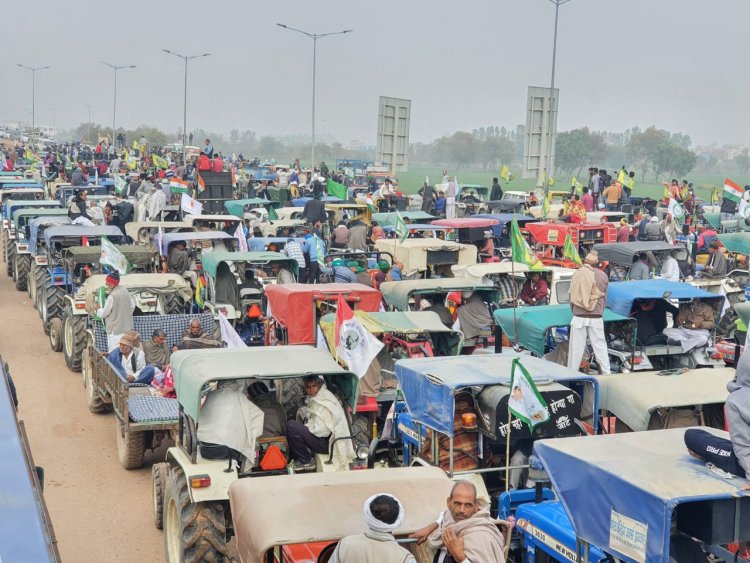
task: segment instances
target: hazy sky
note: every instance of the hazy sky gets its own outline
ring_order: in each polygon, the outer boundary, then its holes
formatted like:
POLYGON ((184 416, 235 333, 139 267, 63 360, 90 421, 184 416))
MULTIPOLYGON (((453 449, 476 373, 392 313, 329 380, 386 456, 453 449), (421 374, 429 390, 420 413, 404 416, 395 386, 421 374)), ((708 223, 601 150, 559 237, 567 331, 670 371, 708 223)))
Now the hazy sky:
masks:
MULTIPOLYGON (((68 128, 87 120, 90 103, 93 121, 111 125, 113 72, 99 61, 139 66, 118 73, 118 125, 133 127, 144 123, 174 132, 182 125, 183 62, 160 51, 161 47, 188 54, 210 52, 213 56, 191 62, 188 78, 188 130, 198 128, 222 132, 235 128, 274 134, 309 133, 310 127, 312 40, 275 26, 277 22, 319 33, 351 28, 355 32, 318 41, 318 132, 346 143, 353 140, 375 145, 378 95, 412 99, 411 141, 427 141, 447 133, 493 124, 511 126, 524 122, 527 85, 549 85, 555 7, 547 0, 318 0, 226 1, 166 0, 110 2, 30 0, 10 2, 24 13, 3 28, 3 61, 0 65, 0 119, 29 119, 31 106, 31 75, 14 64, 53 67, 37 74, 36 123, 68 128)), ((614 131, 651 125, 691 134, 696 143, 750 143, 750 114, 747 110, 750 3, 746 0, 573 0, 560 8, 557 85, 561 88, 559 130, 583 126, 614 131)))

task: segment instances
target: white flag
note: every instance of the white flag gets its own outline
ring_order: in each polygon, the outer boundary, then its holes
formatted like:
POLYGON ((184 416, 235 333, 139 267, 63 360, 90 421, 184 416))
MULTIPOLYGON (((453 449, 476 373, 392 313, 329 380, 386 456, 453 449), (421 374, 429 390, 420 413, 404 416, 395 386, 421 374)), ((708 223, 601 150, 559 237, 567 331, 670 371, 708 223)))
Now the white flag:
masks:
POLYGON ((105 237, 103 236, 101 240, 101 246, 100 265, 107 265, 117 270, 121 274, 126 274, 129 266, 129 264, 126 258, 118 248, 105 237))
POLYGON ((126 181, 122 178, 120 174, 115 173, 114 178, 114 183, 115 189, 118 194, 122 194, 125 190, 127 185, 126 181))
POLYGON ((370 365, 384 345, 362 326, 355 316, 342 322, 339 331, 339 344, 337 348, 338 358, 345 361, 350 371, 354 373, 361 379, 368 370, 370 365))
POLYGON ((668 206, 668 211, 677 222, 681 223, 685 216, 684 206, 678 202, 674 199, 670 199, 668 206))
POLYGON ((234 234, 235 238, 237 238, 239 244, 238 247, 239 251, 248 251, 247 241, 244 235, 244 230, 242 224, 240 223, 237 228, 234 234))
POLYGON ((219 320, 222 341, 226 343, 228 348, 243 348, 248 347, 228 321, 224 313, 220 312, 218 316, 219 320))
POLYGON ((194 215, 202 215, 202 204, 185 193, 183 193, 181 197, 181 208, 184 213, 194 215))
POLYGON ((329 350, 326 340, 322 331, 319 324, 317 330, 317 337, 316 348, 324 350, 328 352, 329 350))
POLYGON ((508 401, 508 406, 512 414, 532 428, 538 424, 549 420, 550 416, 546 402, 537 389, 533 379, 517 357, 512 362, 510 389, 510 395, 508 401))

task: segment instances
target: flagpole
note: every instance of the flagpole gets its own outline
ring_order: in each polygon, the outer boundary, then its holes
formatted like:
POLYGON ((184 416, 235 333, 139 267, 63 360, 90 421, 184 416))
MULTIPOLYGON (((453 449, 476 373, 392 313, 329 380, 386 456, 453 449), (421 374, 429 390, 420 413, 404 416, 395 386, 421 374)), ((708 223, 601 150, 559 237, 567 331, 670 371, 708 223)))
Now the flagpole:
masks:
POLYGON ((512 414, 510 408, 510 398, 512 395, 512 386, 509 391, 508 404, 508 423, 508 431, 506 435, 506 447, 505 470, 505 491, 508 492, 509 490, 510 454, 510 444, 511 422, 512 414))

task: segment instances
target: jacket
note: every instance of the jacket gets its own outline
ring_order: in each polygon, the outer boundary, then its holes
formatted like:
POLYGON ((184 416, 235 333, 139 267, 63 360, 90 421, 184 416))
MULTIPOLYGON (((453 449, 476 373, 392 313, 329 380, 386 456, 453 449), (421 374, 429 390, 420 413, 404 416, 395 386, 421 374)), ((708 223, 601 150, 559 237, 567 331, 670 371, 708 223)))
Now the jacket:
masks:
POLYGON ((345 537, 340 540, 330 559, 330 563, 416 563, 415 558, 404 548, 399 545, 392 534, 384 532, 377 532, 370 530, 364 533, 345 537))
POLYGON ((690 329, 700 329, 711 330, 716 327, 716 313, 712 307, 706 303, 699 301, 694 301, 690 303, 685 303, 679 306, 679 311, 676 318, 675 326, 690 329))
POLYGON ((584 266, 578 269, 572 276, 570 290, 570 306, 574 316, 586 318, 602 318, 605 304, 608 281, 605 273, 585 263, 584 266))
POLYGON ((73 220, 83 217, 89 219, 90 219, 87 209, 86 202, 77 195, 71 199, 68 210, 68 215, 72 221, 73 220))
POLYGON ((603 191, 603 195, 606 197, 608 204, 616 204, 619 202, 622 192, 622 186, 619 182, 615 182, 608 187, 603 191))
POLYGON ((133 313, 133 304, 128 291, 125 287, 119 285, 112 290, 106 300, 100 316, 103 320, 105 324, 107 333, 117 335, 122 334, 134 328, 133 313))
POLYGON ((750 354, 744 353, 740 358, 737 364, 735 378, 727 384, 727 389, 730 393, 725 403, 726 418, 733 449, 739 463, 747 474, 750 474, 750 354))

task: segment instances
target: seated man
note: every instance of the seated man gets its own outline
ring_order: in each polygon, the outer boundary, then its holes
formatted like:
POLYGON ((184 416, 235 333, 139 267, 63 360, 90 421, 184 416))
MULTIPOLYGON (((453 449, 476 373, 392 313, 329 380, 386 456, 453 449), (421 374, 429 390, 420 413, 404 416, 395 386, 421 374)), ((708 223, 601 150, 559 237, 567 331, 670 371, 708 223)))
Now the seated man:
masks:
POLYGON ((263 430, 261 437, 274 437, 286 435, 287 427, 287 423, 286 414, 282 406, 269 391, 267 386, 263 381, 258 381, 251 384, 248 389, 249 399, 264 413, 263 430))
POLYGON ((549 296, 549 290, 547 282, 542 278, 541 274, 537 272, 533 272, 526 280, 522 288, 519 298, 524 304, 533 306, 546 304, 549 296))
POLYGON ((420 304, 420 310, 434 312, 437 314, 443 324, 447 327, 451 327, 454 323, 453 315, 446 305, 439 301, 439 297, 434 297, 435 303, 433 304, 426 298, 422 298, 420 304))
POLYGON ((670 281, 679 282, 681 273, 676 257, 680 252, 677 250, 671 250, 662 263, 660 274, 656 278, 663 279, 670 281))
POLYGON ((705 345, 709 340, 710 336, 709 331, 716 327, 716 313, 710 305, 697 299, 695 299, 688 303, 684 303, 679 306, 679 311, 674 320, 674 327, 666 328, 662 331, 668 338, 667 343, 671 345, 681 345, 685 351, 691 350, 696 347, 705 345))
POLYGON ((726 276, 728 272, 728 264, 725 255, 721 252, 719 242, 715 240, 708 245, 708 252, 710 256, 708 263, 702 270, 700 274, 701 277, 722 278, 726 276))
POLYGON ((272 275, 276 277, 276 284, 291 284, 296 282, 294 275, 291 271, 284 267, 279 263, 275 262, 271 264, 272 275))
POLYGON ((234 458, 237 452, 242 455, 241 472, 247 472, 255 465, 256 447, 256 440, 263 433, 264 417, 263 411, 248 399, 246 393, 247 381, 220 381, 215 390, 209 392, 200 410, 200 424, 198 425, 197 436, 200 443, 200 452, 203 457, 209 459, 226 459, 227 447, 231 449, 234 458))
POLYGON ((139 348, 135 347, 136 343, 129 334, 124 334, 120 340, 118 347, 111 352, 107 357, 110 362, 120 375, 123 378, 129 382, 136 383, 149 384, 153 380, 156 369, 153 365, 146 366, 144 352, 139 348))
POLYGON ((169 364, 171 352, 166 342, 166 333, 161 329, 155 329, 150 340, 146 341, 143 345, 143 351, 145 356, 145 360, 147 364, 156 366, 159 370, 164 370, 165 366, 169 364))
POLYGON ((451 561, 457 563, 473 562, 492 563, 505 563, 504 548, 504 538, 490 515, 490 506, 485 500, 477 498, 476 486, 468 481, 456 481, 447 500, 447 510, 443 512, 437 521, 413 533, 410 537, 418 540, 417 545, 425 542, 438 551, 435 561, 442 562, 451 561))
MULTIPOLYGON (((321 376, 309 375, 304 378, 305 391, 307 395, 306 404, 298 409, 297 420, 290 420, 287 424, 287 437, 291 456, 294 460, 293 468, 297 471, 307 471, 316 469, 313 453, 328 454, 331 439, 351 435, 343 408, 334 394, 328 390, 321 376)), ((335 447, 340 460, 347 462, 355 457, 351 439, 336 440, 335 447)))
POLYGON ((347 536, 340 540, 329 560, 329 563, 346 563, 352 561, 367 563, 416 563, 416 559, 403 547, 398 544, 392 533, 401 526, 405 517, 404 509, 398 499, 386 493, 374 495, 365 501, 363 509, 363 516, 368 530, 362 534, 347 536))
POLYGON ((464 302, 457 310, 457 319, 454 325, 454 330, 461 330, 464 335, 464 351, 470 352, 477 345, 478 339, 484 330, 492 325, 492 321, 487 304, 482 299, 479 293, 469 291, 467 292, 461 292, 464 302))
POLYGON ((178 241, 176 245, 169 252, 167 262, 167 272, 177 274, 188 280, 194 288, 197 281, 197 275, 191 271, 191 257, 187 250, 187 245, 185 241, 178 241))
POLYGON ((187 329, 182 333, 182 341, 178 344, 172 347, 172 351, 187 349, 218 348, 223 347, 223 343, 205 333, 198 318, 194 318, 190 322, 187 329))
POLYGON ((698 429, 686 429, 684 439, 690 455, 712 463, 721 469, 744 478, 750 471, 750 411, 747 406, 750 402, 750 354, 744 353, 740 358, 736 368, 735 378, 727 384, 727 389, 730 393, 725 404, 726 419, 731 440, 724 439, 704 430, 698 429))
POLYGON ((634 255, 632 264, 630 270, 629 277, 631 281, 644 280, 648 280, 650 277, 650 270, 648 262, 648 255, 642 252, 634 255))
POLYGON ((678 313, 678 308, 672 305, 666 300, 647 299, 645 300, 637 300, 634 304, 634 309, 631 315, 636 321, 638 343, 642 345, 651 345, 666 344, 668 338, 662 333, 667 326, 667 320, 666 313, 671 312, 674 318, 678 313))

